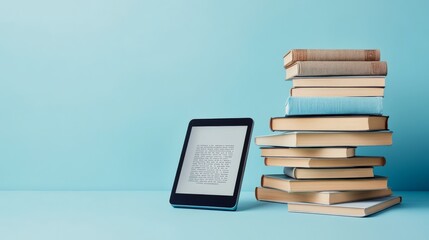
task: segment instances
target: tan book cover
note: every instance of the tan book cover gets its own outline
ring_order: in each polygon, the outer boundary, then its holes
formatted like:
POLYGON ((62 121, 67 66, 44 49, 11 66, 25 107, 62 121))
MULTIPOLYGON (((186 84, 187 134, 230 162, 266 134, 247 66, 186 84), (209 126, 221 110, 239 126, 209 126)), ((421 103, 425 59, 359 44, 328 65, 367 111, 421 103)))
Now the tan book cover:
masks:
POLYGON ((356 191, 369 190, 384 189, 388 188, 387 183, 387 178, 378 176, 371 178, 342 179, 306 179, 300 180, 289 177, 283 174, 272 174, 270 175, 263 175, 261 179, 261 186, 285 191, 290 192, 302 192, 325 191, 356 191))
POLYGON ((384 97, 384 88, 336 88, 323 87, 319 88, 292 88, 290 91, 290 95, 294 97, 384 97))
POLYGON ((284 55, 284 67, 287 67, 298 61, 380 61, 380 50, 376 49, 367 49, 369 50, 361 49, 293 49, 284 55))
POLYGON ((333 76, 335 77, 329 76, 331 77, 296 77, 292 79, 292 84, 294 88, 315 87, 313 88, 322 87, 385 87, 385 76, 333 76))
POLYGON ((322 214, 343 216, 358 217, 364 217, 376 213, 400 203, 402 202, 402 198, 398 196, 389 196, 387 197, 362 201, 343 203, 332 205, 326 205, 310 203, 300 203, 296 202, 288 204, 288 211, 290 212, 309 213, 322 214))
POLYGON ((388 116, 372 116, 368 115, 356 116, 344 115, 346 116, 317 116, 295 117, 279 117, 270 119, 270 129, 273 131, 365 131, 384 130, 388 130, 388 116))
POLYGON ((315 147, 311 148, 298 148, 276 147, 261 147, 261 157, 295 157, 300 158, 304 157, 313 158, 347 158, 355 156, 355 147, 327 147, 319 148, 315 147))
POLYGON ((384 166, 386 162, 385 157, 367 157, 355 156, 357 157, 339 158, 320 158, 298 157, 265 157, 264 162, 266 166, 293 167, 304 168, 340 168, 361 167, 365 167, 384 166))
POLYGON ((362 191, 341 191, 309 192, 305 192, 291 193, 275 189, 262 187, 257 187, 255 190, 255 196, 257 200, 262 201, 266 201, 279 203, 302 202, 315 203, 328 205, 333 204, 356 201, 383 197, 390 196, 392 193, 391 189, 385 189, 362 191))
POLYGON ((288 167, 284 167, 284 174, 295 179, 335 179, 358 178, 369 178, 374 177, 373 167, 363 167, 341 168, 304 168, 288 167))
POLYGON ((315 147, 358 146, 369 146, 392 145, 392 132, 388 131, 375 131, 373 132, 286 132, 282 134, 267 136, 256 137, 255 141, 257 145, 264 146, 296 147, 315 147))
POLYGON ((387 63, 383 61, 381 62, 348 61, 301 61, 295 63, 289 67, 286 71, 286 79, 291 79, 295 77, 318 76, 383 76, 387 76, 387 63))

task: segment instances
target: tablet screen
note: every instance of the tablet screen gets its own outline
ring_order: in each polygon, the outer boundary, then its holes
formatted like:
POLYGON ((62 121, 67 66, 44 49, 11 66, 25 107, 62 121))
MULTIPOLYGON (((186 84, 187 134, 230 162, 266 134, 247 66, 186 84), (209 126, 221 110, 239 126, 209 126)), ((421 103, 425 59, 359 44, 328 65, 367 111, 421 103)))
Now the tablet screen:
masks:
POLYGON ((242 153, 246 135, 247 126, 196 126, 192 127, 176 190, 176 193, 183 194, 195 194, 212 195, 233 196, 242 153))

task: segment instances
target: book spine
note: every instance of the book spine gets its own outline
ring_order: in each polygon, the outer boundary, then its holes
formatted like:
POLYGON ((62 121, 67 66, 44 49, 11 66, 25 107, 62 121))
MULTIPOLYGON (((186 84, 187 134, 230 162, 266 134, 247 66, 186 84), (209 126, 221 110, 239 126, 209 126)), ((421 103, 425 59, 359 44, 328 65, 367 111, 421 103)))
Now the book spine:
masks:
POLYGON ((359 114, 366 115, 382 115, 383 105, 382 97, 322 97, 318 98, 310 97, 289 97, 286 104, 286 116, 295 115, 355 115, 359 114))
POLYGON ((299 71, 297 76, 387 76, 387 62, 361 61, 302 61, 296 63, 299 64, 299 71))
POLYGON ((295 178, 296 180, 296 176, 295 174, 296 168, 292 167, 284 167, 284 171, 283 169, 284 174, 292 178, 295 178))
POLYGON ((273 130, 274 132, 273 128, 273 122, 274 118, 270 118, 270 124, 269 125, 271 126, 269 126, 272 132, 273 130))
POLYGON ((255 189, 255 197, 257 200, 261 200, 259 198, 259 189, 257 186, 255 189))
POLYGON ((291 65, 297 61, 380 61, 380 51, 375 49, 369 50, 325 50, 309 49, 311 50, 303 49, 296 49, 292 51, 292 61, 284 66, 287 67, 291 65))
POLYGON ((385 129, 389 129, 388 126, 389 128, 388 124, 389 116, 386 116, 385 127, 385 129))

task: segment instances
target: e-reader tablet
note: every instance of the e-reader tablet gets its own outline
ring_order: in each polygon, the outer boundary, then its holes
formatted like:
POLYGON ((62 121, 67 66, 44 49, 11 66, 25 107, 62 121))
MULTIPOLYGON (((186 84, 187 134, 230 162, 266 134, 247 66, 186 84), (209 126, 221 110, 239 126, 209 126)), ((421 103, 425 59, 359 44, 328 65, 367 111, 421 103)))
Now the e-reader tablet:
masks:
POLYGON ((197 119, 191 120, 188 126, 184 143, 170 198, 170 203, 175 207, 184 207, 203 208, 227 210, 236 210, 248 152, 253 125, 253 120, 250 118, 232 118, 228 119, 197 119))

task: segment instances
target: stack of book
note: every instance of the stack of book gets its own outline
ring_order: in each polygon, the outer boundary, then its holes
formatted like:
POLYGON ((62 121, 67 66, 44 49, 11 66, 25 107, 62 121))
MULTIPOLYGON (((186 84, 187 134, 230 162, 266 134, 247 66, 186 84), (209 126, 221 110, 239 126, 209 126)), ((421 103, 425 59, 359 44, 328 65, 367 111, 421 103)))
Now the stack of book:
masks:
POLYGON ((392 192, 388 187, 387 178, 374 175, 373 167, 385 166, 385 158, 373 156, 355 156, 355 149, 360 146, 392 145, 392 132, 388 130, 388 117, 382 115, 385 80, 387 73, 387 63, 380 60, 380 50, 309 50, 297 49, 287 53, 284 58, 287 80, 292 80, 293 86, 286 104, 286 116, 270 119, 270 127, 272 131, 280 131, 277 135, 256 137, 256 144, 261 146, 261 152, 267 166, 278 166, 284 168, 284 174, 262 175, 261 187, 256 187, 256 196, 258 200, 282 203, 288 203, 289 212, 300 212, 363 217, 382 210, 401 202, 401 196, 392 196, 392 192))

